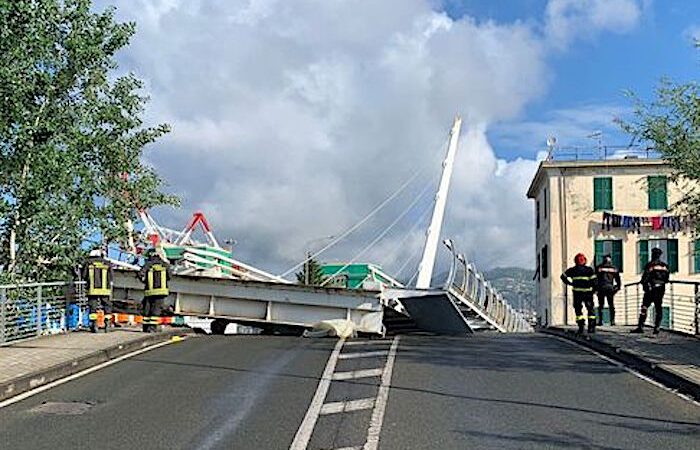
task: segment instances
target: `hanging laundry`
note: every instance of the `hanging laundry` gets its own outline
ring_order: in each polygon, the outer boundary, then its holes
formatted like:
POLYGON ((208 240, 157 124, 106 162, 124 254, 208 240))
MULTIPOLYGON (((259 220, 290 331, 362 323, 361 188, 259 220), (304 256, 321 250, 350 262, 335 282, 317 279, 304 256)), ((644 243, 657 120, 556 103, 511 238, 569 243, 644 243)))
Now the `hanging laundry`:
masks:
POLYGON ((672 216, 670 219, 670 227, 674 232, 678 232, 682 229, 681 224, 681 218, 678 216, 672 216))
POLYGON ((622 227, 626 229, 632 228, 634 225, 634 218, 629 216, 623 216, 622 219, 622 227))
POLYGON ((639 217, 634 217, 633 220, 633 226, 634 230, 638 233, 641 233, 641 218, 639 217))
POLYGON ((607 212, 603 212, 603 228, 608 230, 609 232, 611 228, 611 214, 607 212))
POLYGON ((657 217, 651 217, 651 222, 653 231, 654 230, 661 230, 663 226, 662 223, 662 218, 659 216, 655 216, 657 217))
POLYGON ((615 227, 621 227, 622 217, 616 214, 612 214, 612 226, 615 227))

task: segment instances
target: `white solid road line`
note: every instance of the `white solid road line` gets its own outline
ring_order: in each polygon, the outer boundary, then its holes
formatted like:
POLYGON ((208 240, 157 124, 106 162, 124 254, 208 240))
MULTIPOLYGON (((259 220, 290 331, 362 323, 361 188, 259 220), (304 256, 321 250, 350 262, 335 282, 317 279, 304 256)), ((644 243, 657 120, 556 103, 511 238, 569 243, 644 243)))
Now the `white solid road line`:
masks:
MULTIPOLYGON (((126 354, 68 376, 49 383, 0 402, 0 409, 10 405, 60 385, 92 373, 132 357, 146 352, 178 341, 169 339, 169 340, 152 345, 126 354)), ((181 340, 187 338, 181 338, 181 340)))
POLYGON ((400 336, 396 336, 390 348, 386 365, 382 376, 381 383, 370 422, 367 439, 363 450, 376 450, 378 447, 380 434, 383 422, 386 406, 388 401, 388 397, 396 354, 400 336))
POLYGON ((304 418, 298 430, 290 447, 290 450, 305 450, 309 442, 322 407, 331 382, 332 376, 336 366, 340 352, 344 343, 344 339, 339 339, 333 351, 330 356, 321 378, 315 394, 304 418))
POLYGON ((344 353, 339 355, 339 359, 345 360, 346 359, 352 359, 370 357, 379 357, 387 355, 387 350, 381 351, 358 352, 352 353, 344 353))
POLYGON ((375 369, 368 369, 342 372, 338 372, 333 374, 333 380, 346 380, 363 378, 372 377, 377 377, 381 376, 383 372, 383 368, 377 368, 375 369))
POLYGON ((559 336, 554 336, 558 339, 571 345, 579 347, 579 348, 595 355, 609 363, 618 367, 624 370, 638 378, 647 382, 663 390, 673 394, 685 400, 693 403, 700 407, 700 403, 688 396, 666 386, 659 382, 627 366, 622 363, 611 358, 593 349, 581 344, 559 336))
POLYGON ((370 398, 366 398, 348 401, 325 403, 320 410, 320 414, 323 415, 333 414, 363 410, 373 408, 375 404, 375 397, 370 398))

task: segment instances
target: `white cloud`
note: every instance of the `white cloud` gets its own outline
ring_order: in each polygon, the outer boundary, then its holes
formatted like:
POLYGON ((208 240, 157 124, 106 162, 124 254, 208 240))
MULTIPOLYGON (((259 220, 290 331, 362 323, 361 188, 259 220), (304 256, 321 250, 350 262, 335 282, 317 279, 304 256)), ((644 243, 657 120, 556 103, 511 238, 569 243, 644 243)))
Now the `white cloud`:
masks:
MULTIPOLYGON (((455 112, 461 112, 466 122, 454 176, 445 233, 486 266, 517 264, 531 267, 532 213, 524 192, 537 164, 535 160, 497 160, 485 133, 492 122, 515 119, 526 104, 547 92, 547 43, 531 24, 480 22, 466 16, 456 21, 432 9, 432 0, 360 1, 265 1, 125 0, 117 2, 119 18, 138 21, 138 33, 122 58, 122 66, 145 79, 152 98, 148 113, 150 120, 171 122, 174 131, 148 152, 149 159, 183 199, 182 211, 157 211, 162 224, 177 227, 194 209, 204 210, 220 238, 237 238, 239 258, 265 268, 277 271, 302 258, 306 241, 346 229, 394 189, 417 167, 426 166, 432 176, 439 171, 443 142, 455 112)), ((595 11, 583 16, 580 9, 553 0, 547 18, 552 34, 568 39, 584 22, 606 30, 631 23, 604 18, 613 6, 593 5, 595 11)), ((421 245, 422 231, 404 220, 365 259, 383 262, 393 271, 421 245)), ((328 257, 347 260, 411 201, 404 197, 328 257)))
POLYGON ((683 31, 683 37, 693 43, 700 41, 700 25, 695 24, 688 27, 683 31))
POLYGON ((551 111, 541 121, 506 121, 495 126, 492 134, 496 141, 511 148, 520 147, 529 150, 533 156, 538 151, 545 150, 547 137, 555 137, 558 145, 566 147, 579 146, 595 146, 598 140, 588 137, 597 132, 602 132, 602 143, 610 145, 620 145, 627 144, 630 138, 622 133, 617 121, 628 118, 632 112, 632 107, 613 104, 592 104, 551 111))
POLYGON ((545 13, 545 32, 551 45, 560 49, 566 48, 577 37, 592 37, 602 32, 626 33, 633 29, 638 23, 642 14, 642 4, 636 0, 550 0, 547 5, 545 13))

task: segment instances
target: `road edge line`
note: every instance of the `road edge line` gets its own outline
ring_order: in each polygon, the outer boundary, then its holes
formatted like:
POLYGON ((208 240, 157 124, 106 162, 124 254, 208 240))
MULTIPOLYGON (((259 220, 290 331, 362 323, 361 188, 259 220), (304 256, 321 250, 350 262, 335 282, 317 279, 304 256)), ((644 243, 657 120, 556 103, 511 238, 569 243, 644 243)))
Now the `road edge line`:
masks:
POLYGON ((621 351, 615 347, 604 343, 596 342, 594 346, 590 340, 583 340, 550 331, 542 331, 546 334, 554 337, 561 341, 580 348, 599 357, 609 363, 626 371, 632 375, 680 398, 700 406, 700 395, 698 391, 700 387, 688 388, 687 384, 692 383, 688 380, 657 367, 648 361, 629 352, 624 352, 623 356, 621 351))
MULTIPOLYGON (((79 371, 57 379, 32 389, 26 390, 0 402, 0 409, 4 408, 18 402, 35 395, 89 374, 127 359, 160 347, 185 339, 185 336, 179 340, 173 340, 173 336, 168 336, 167 340, 153 344, 108 360, 79 371)), ((91 357, 93 355, 88 355, 86 359, 91 357)))

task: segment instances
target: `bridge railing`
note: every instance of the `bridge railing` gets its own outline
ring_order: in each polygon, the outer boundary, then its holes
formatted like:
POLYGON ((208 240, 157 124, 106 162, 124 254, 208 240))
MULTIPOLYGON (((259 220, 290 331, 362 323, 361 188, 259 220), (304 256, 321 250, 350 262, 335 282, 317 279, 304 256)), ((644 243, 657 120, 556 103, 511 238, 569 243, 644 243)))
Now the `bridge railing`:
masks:
POLYGON ((75 283, 57 282, 48 282, 44 283, 12 284, 0 285, 0 345, 7 343, 43 335, 61 333, 77 328, 87 320, 87 301, 84 294, 84 282, 75 283))
POLYGON ((492 285, 486 280, 484 275, 477 270, 474 264, 468 262, 464 255, 455 253, 451 240, 445 240, 444 244, 452 254, 453 258, 444 289, 457 297, 478 315, 493 327, 503 332, 528 332, 533 331, 533 327, 522 313, 514 309, 492 285))
MULTIPOLYGON (((661 328, 692 335, 700 335, 700 282, 673 280, 668 283, 662 306, 662 317, 661 328)), ((640 282, 624 284, 622 302, 616 301, 616 325, 636 325, 641 307, 644 293, 640 282)), ((653 323, 656 312, 653 304, 648 311, 647 325, 653 323)))

